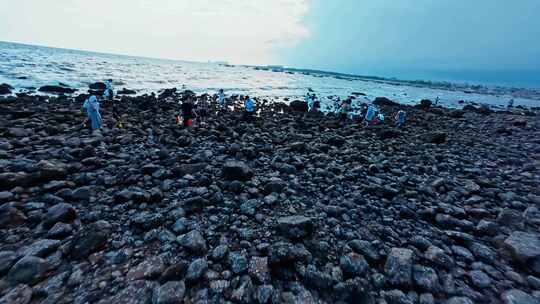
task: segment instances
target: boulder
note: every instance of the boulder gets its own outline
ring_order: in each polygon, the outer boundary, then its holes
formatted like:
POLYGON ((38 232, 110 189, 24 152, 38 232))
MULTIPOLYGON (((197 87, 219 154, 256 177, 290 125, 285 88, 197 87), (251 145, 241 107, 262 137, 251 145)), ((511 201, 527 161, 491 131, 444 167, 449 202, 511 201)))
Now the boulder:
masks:
POLYGON ((447 138, 447 134, 444 132, 432 132, 434 133, 430 133, 425 136, 425 141, 429 143, 438 144, 442 144, 446 142, 447 138))
POLYGON ((98 302, 98 304, 107 304, 111 303, 120 304, 145 304, 152 303, 153 294, 155 289, 158 285, 157 283, 144 280, 138 280, 132 282, 125 288, 116 293, 112 296, 104 299, 98 302))
POLYGON ((501 295, 501 299, 504 304, 539 304, 540 300, 537 299, 521 290, 516 289, 512 289, 505 292, 501 295))
POLYGON ((18 255, 13 251, 0 251, 0 276, 7 272, 13 265, 17 261, 18 257, 18 255))
POLYGON ((181 245, 193 253, 200 255, 206 254, 207 248, 206 241, 201 233, 197 230, 194 230, 184 235, 179 237, 178 236, 178 240, 181 245))
POLYGON ((399 104, 395 102, 394 102, 389 99, 385 97, 378 97, 373 101, 373 105, 374 104, 378 106, 396 106, 399 104))
POLYGON ((33 284, 38 282, 45 278, 47 272, 50 268, 50 264, 45 260, 41 258, 33 256, 26 256, 19 260, 10 270, 7 276, 7 280, 11 285, 24 284, 33 284))
POLYGON ((189 265, 186 275, 186 280, 195 282, 199 280, 204 274, 208 269, 208 263, 206 259, 204 258, 200 258, 195 260, 189 265))
POLYGON ((89 255, 98 251, 104 248, 108 241, 109 233, 107 229, 105 229, 96 223, 94 223, 84 228, 75 235, 71 242, 71 249, 69 253, 70 256, 75 259, 86 259, 89 255))
POLYGON ((89 84, 89 89, 94 90, 102 91, 106 90, 106 84, 102 82, 94 82, 96 83, 89 84))
POLYGON ((296 100, 294 101, 292 101, 289 106, 290 106, 291 109, 296 112, 308 112, 309 106, 308 108, 308 104, 304 101, 296 100))
POLYGON ((170 281, 154 289, 152 300, 152 304, 171 304, 182 303, 186 289, 185 285, 183 281, 170 281))
POLYGON ((0 229, 9 228, 13 228, 19 226, 23 224, 27 221, 27 218, 23 212, 17 209, 6 204, 0 206, 0 229))
POLYGON ((75 90, 77 89, 68 88, 70 87, 51 85, 45 85, 47 86, 43 86, 38 89, 39 92, 49 93, 62 94, 71 94, 77 91, 75 90))
POLYGON ((307 237, 312 234, 314 227, 312 219, 307 217, 301 216, 288 216, 286 217, 282 217, 277 220, 278 227, 282 234, 292 239, 301 239, 307 237))
POLYGON ((32 293, 32 288, 27 285, 23 284, 20 284, 15 287, 5 294, 4 296, 0 298, 0 303, 5 304, 27 304, 31 302, 33 291, 32 293))
POLYGON ((132 90, 124 88, 118 91, 117 92, 118 95, 132 95, 138 93, 134 90, 132 90))
POLYGON ((222 172, 223 176, 226 180, 233 180, 246 181, 252 178, 253 172, 245 163, 238 161, 227 161, 223 166, 222 172))
POLYGON ((5 95, 10 94, 12 93, 13 87, 8 84, 2 83, 4 84, 0 84, 0 95, 5 95))
POLYGON ((46 213, 44 219, 44 223, 43 221, 45 227, 51 227, 58 222, 69 223, 77 218, 77 213, 75 209, 71 204, 63 203, 59 203, 49 208, 46 213))
POLYGON ((518 231, 511 234, 504 242, 504 247, 510 252, 512 256, 515 261, 524 264, 533 260, 540 257, 540 238, 535 234, 518 231))
POLYGON ((388 281, 391 285, 407 287, 411 286, 412 278, 413 251, 409 249, 403 248, 392 248, 387 258, 384 268, 388 281))

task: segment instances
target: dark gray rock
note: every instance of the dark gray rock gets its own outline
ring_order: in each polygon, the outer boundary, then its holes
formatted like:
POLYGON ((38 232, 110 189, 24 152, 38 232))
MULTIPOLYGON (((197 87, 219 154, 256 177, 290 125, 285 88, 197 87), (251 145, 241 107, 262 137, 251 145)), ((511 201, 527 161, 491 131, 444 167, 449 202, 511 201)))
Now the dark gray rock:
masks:
POLYGON ((0 303, 5 304, 29 304, 32 299, 32 288, 27 285, 21 284, 10 290, 5 295, 0 298, 0 303))
POLYGON ((56 240, 44 239, 43 240, 39 240, 28 246, 21 252, 21 255, 26 256, 46 257, 48 255, 56 250, 60 245, 60 241, 56 240))
POLYGON ((535 298, 528 294, 523 291, 517 289, 513 289, 503 293, 501 296, 501 299, 504 304, 539 304, 540 302, 537 298, 535 298))
POLYGON ((128 272, 126 276, 128 280, 155 279, 165 271, 165 265, 161 257, 153 257, 149 259, 142 262, 133 268, 128 272))
POLYGON ((259 284, 268 284, 271 278, 268 263, 268 257, 252 257, 249 263, 248 270, 249 275, 259 284))
POLYGON ((540 238, 535 234, 518 231, 511 234, 504 242, 505 247, 512 255, 512 256, 517 262, 524 263, 533 259, 540 257, 540 238))
POLYGON ((75 209, 71 204, 63 203, 59 203, 49 208, 44 218, 44 226, 50 227, 59 222, 67 223, 71 222, 77 218, 77 213, 75 209))
POLYGON ((482 271, 480 270, 474 270, 469 272, 469 276, 471 281, 473 285, 481 289, 489 287, 492 283, 492 281, 488 275, 482 271))
POLYGON ((246 181, 251 179, 253 175, 253 171, 245 163, 238 161, 227 161, 223 166, 222 171, 223 177, 227 180, 231 180, 246 181))
POLYGON ((0 251, 0 275, 1 275, 5 273, 14 265, 18 258, 18 255, 13 251, 0 251))
POLYGON ((97 224, 90 224, 77 233, 71 241, 71 249, 68 254, 75 259, 86 259, 89 255, 98 251, 104 248, 108 241, 109 235, 109 231, 97 224))
POLYGON ((412 250, 404 248, 392 248, 387 258, 384 268, 385 272, 387 276, 387 280, 391 285, 398 286, 405 286, 403 287, 411 286, 412 280, 412 274, 413 252, 412 250))
POLYGON ((190 251, 195 254, 202 255, 207 252, 207 248, 206 241, 200 231, 194 230, 184 235, 178 237, 178 240, 181 245, 190 251))
POLYGON ((220 245, 218 246, 212 250, 211 257, 212 260, 216 261, 220 261, 224 259, 228 253, 228 249, 229 250, 227 245, 220 245))
POLYGON ((363 256, 355 253, 350 253, 341 257, 339 261, 341 269, 342 269, 343 273, 351 277, 361 276, 368 271, 369 267, 368 263, 366 261, 363 256))
POLYGON ((33 256, 26 256, 19 260, 10 270, 7 276, 7 280, 11 285, 24 284, 33 284, 38 282, 42 280, 46 277, 46 273, 50 270, 50 264, 45 260, 41 258, 33 256))
POLYGON ((434 264, 440 267, 447 268, 445 269, 450 269, 453 267, 454 263, 453 259, 448 255, 440 248, 435 246, 430 246, 424 255, 425 258, 430 261, 434 264))
POLYGON ((171 304, 182 303, 186 289, 183 281, 172 281, 164 284, 154 289, 152 300, 152 304, 171 304))
POLYGON ((100 304, 107 304, 111 303, 120 304, 148 304, 152 302, 152 298, 154 290, 157 286, 157 283, 143 280, 139 280, 132 282, 125 288, 116 293, 112 296, 104 299, 98 302, 100 304))
POLYGON ((282 217, 278 219, 277 223, 281 233, 288 237, 292 239, 301 239, 307 237, 312 233, 314 228, 312 219, 302 216, 289 216, 287 217, 282 217))
POLYGON ((208 263, 206 259, 204 258, 200 258, 195 260, 191 263, 190 264, 187 270, 186 276, 186 280, 191 281, 198 281, 204 274, 208 269, 208 263))
POLYGON ((240 253, 238 252, 231 252, 228 257, 228 262, 231 267, 232 272, 235 274, 241 274, 245 272, 247 270, 248 266, 248 262, 246 257, 240 253))
POLYGON ((433 293, 437 293, 440 289, 440 285, 438 276, 435 270, 431 268, 420 265, 414 265, 413 270, 413 277, 415 285, 421 289, 433 293))

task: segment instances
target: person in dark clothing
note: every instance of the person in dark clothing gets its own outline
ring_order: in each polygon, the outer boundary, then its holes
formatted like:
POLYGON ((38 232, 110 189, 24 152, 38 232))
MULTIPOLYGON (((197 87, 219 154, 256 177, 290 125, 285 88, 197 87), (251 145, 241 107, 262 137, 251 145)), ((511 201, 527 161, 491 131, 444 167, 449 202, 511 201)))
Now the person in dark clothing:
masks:
POLYGON ((186 127, 192 125, 193 121, 195 117, 193 99, 190 95, 183 102, 181 106, 181 113, 183 122, 183 126, 186 127))

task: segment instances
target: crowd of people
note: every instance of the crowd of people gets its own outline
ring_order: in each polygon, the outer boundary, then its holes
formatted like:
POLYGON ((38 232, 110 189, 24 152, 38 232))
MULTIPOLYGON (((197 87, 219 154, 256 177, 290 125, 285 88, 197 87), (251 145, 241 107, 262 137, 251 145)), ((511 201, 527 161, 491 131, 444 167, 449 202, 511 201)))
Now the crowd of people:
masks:
MULTIPOLYGON (((210 112, 210 105, 207 96, 198 97, 194 94, 188 94, 182 98, 176 120, 177 125, 185 127, 192 127, 196 119, 198 124, 203 125, 207 123, 210 112)), ((100 103, 97 95, 92 95, 83 102, 83 108, 86 110, 87 116, 85 123, 93 132, 99 132, 102 126, 102 118, 100 112, 100 103)), ((339 118, 343 122, 348 121, 358 115, 353 108, 353 101, 352 97, 342 100, 338 97, 334 102, 333 111, 339 118)), ((105 88, 101 99, 106 102, 110 103, 112 110, 112 116, 118 128, 123 128, 123 123, 120 115, 118 111, 118 106, 114 99, 114 91, 112 78, 105 82, 105 88)), ((385 123, 385 116, 374 104, 369 104, 365 110, 365 115, 362 111, 362 119, 365 126, 380 124, 385 123)), ((242 120, 246 122, 253 122, 255 118, 255 103, 253 99, 248 96, 241 96, 240 99, 243 104, 243 111, 242 120)), ((305 101, 308 108, 308 112, 312 113, 321 112, 321 103, 316 94, 310 90, 305 96, 305 101)), ((211 100, 217 101, 218 108, 222 111, 226 111, 228 107, 228 101, 222 88, 211 100)), ((394 121, 397 126, 404 126, 407 116, 405 111, 400 110, 395 114, 394 121)))

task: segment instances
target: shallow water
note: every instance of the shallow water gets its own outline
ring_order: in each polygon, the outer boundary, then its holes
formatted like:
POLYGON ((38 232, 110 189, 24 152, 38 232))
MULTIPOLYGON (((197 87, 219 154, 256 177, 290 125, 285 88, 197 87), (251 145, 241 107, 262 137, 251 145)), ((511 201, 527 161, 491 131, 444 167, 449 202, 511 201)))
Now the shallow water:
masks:
MULTIPOLYGON (((273 98, 279 100, 286 98, 302 98, 308 88, 312 88, 318 96, 323 98, 323 107, 330 106, 334 103, 326 98, 330 96, 339 96, 345 99, 351 92, 361 92, 367 94, 357 99, 361 101, 369 101, 381 95, 402 103, 415 103, 424 98, 433 100, 438 97, 442 105, 453 107, 463 106, 458 101, 462 100, 466 103, 482 103, 494 106, 505 106, 512 97, 508 95, 497 96, 478 94, 469 94, 459 91, 449 91, 424 87, 415 87, 406 85, 354 79, 340 79, 330 76, 323 77, 298 73, 293 74, 259 70, 249 67, 154 59, 32 46, 0 42, 0 83, 7 83, 19 90, 30 87, 37 87, 48 84, 56 84, 60 82, 85 91, 90 83, 110 78, 114 79, 115 89, 126 88, 135 89, 139 94, 174 87, 193 90, 198 93, 214 92, 223 87, 227 94, 239 94, 273 98)), ((540 101, 523 98, 514 98, 514 105, 533 106, 540 106, 540 101)))

